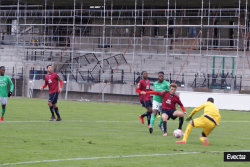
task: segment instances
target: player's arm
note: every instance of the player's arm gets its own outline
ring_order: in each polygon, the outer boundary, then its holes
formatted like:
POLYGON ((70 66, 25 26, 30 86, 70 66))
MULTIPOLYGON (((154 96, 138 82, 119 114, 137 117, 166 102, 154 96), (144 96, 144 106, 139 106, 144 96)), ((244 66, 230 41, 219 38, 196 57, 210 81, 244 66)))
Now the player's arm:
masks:
POLYGON ((59 76, 58 78, 57 78, 60 83, 59 93, 63 92, 62 91, 63 82, 60 78, 59 76))
POLYGON ((198 107, 197 107, 194 109, 193 110, 186 120, 187 121, 188 121, 192 120, 192 116, 196 113, 202 109, 206 108, 205 107, 205 103, 203 103, 203 104, 198 107))
POLYGON ((186 114, 187 117, 187 114, 185 110, 185 108, 179 98, 178 96, 178 101, 177 102, 180 106, 184 114, 186 114))
POLYGON ((14 85, 10 78, 8 78, 8 82, 10 85, 10 90, 8 94, 8 98, 9 97, 11 96, 14 89, 14 85))
POLYGON ((206 108, 205 107, 205 103, 203 103, 203 104, 198 107, 197 107, 194 109, 193 110, 190 115, 191 117, 196 113, 202 109, 206 108))
POLYGON ((169 92, 170 85, 169 82, 166 82, 164 86, 165 86, 165 88, 162 92, 162 94, 166 94, 164 93, 169 92))
POLYGON ((163 97, 165 95, 161 93, 163 92, 157 91, 150 91, 148 92, 143 92, 140 94, 148 94, 159 95, 163 97))
POLYGON ((140 81, 137 85, 136 90, 137 93, 141 94, 142 90, 141 92, 141 85, 140 81))
POLYGON ((166 84, 166 92, 169 92, 170 87, 170 83, 168 81, 166 84))
POLYGON ((43 86, 39 88, 41 89, 39 90, 42 90, 47 87, 48 83, 47 79, 45 77, 45 82, 43 86))

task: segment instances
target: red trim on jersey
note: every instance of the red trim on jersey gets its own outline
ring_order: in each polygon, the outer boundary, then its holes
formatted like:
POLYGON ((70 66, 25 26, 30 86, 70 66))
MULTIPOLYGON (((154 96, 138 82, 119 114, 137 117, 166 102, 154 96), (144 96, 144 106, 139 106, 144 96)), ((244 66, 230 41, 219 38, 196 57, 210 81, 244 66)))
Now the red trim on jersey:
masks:
POLYGON ((44 84, 42 87, 43 87, 43 89, 47 87, 48 86, 44 84))
POLYGON ((142 91, 140 90, 136 90, 136 92, 140 94, 142 91))
POLYGON ((184 106, 181 106, 182 111, 185 112, 186 112, 184 106))
POLYGON ((60 80, 60 88, 64 87, 63 86, 63 82, 64 81, 60 80))
POLYGON ((150 92, 146 92, 146 94, 151 94, 158 95, 158 92, 157 94, 158 91, 148 91, 150 92))

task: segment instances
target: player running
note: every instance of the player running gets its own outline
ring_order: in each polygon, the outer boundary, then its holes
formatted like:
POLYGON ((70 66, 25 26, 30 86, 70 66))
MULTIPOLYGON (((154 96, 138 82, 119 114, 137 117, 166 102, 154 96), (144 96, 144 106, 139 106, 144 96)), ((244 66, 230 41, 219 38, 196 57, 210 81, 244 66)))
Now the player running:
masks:
POLYGON ((162 115, 163 121, 164 135, 162 136, 167 136, 167 119, 168 121, 171 117, 174 121, 178 116, 179 118, 179 125, 178 130, 179 128, 182 132, 183 118, 183 113, 185 113, 187 115, 184 107, 179 98, 175 93, 177 88, 177 85, 173 83, 171 85, 170 83, 170 88, 169 92, 164 93, 164 92, 155 91, 145 92, 141 92, 141 94, 152 94, 159 95, 163 97, 162 104, 162 115), (176 110, 176 104, 178 104, 180 105, 183 112, 176 110))
POLYGON ((214 103, 214 99, 212 98, 208 98, 207 102, 204 103, 198 107, 193 110, 190 115, 186 120, 186 121, 190 121, 186 129, 185 134, 183 139, 179 141, 176 141, 176 143, 183 143, 185 144, 190 133, 193 127, 199 128, 200 127, 204 128, 203 129, 203 131, 201 135, 200 136, 200 141, 201 141, 203 145, 208 146, 209 144, 208 139, 207 137, 216 126, 218 126, 221 119, 221 116, 217 107, 214 103), (192 120, 192 116, 197 112, 201 110, 202 109, 204 109, 204 114, 199 118, 192 120))
MULTIPOLYGON (((151 134, 153 131, 153 127, 155 120, 155 118, 158 112, 161 112, 162 101, 163 97, 159 95, 154 95, 153 98, 153 114, 151 116, 149 131, 151 134)), ((165 92, 169 92, 170 83, 169 82, 164 80, 164 72, 159 72, 158 75, 158 82, 157 80, 154 84, 155 91, 163 91, 165 94, 165 92)), ((162 117, 161 117, 158 125, 163 132, 164 130, 164 129, 162 125, 163 120, 162 117)))
POLYGON ((146 78, 148 78, 148 75, 146 71, 144 71, 140 74, 143 76, 143 79, 139 81, 138 86, 137 84, 136 92, 139 93, 139 98, 142 105, 144 107, 147 109, 147 112, 141 115, 139 115, 139 119, 140 118, 142 123, 144 124, 144 119, 142 119, 146 116, 147 116, 148 124, 148 128, 150 125, 150 121, 152 110, 152 105, 151 98, 150 94, 146 95, 142 95, 141 92, 144 91, 142 92, 147 92, 151 90, 150 87, 150 81, 146 78))
POLYGON ((3 121, 4 119, 4 115, 6 111, 7 99, 7 98, 11 96, 14 88, 14 86, 9 76, 7 75, 5 75, 5 68, 6 67, 2 66, 0 68, 0 99, 2 107, 2 112, 1 116, 0 121, 3 121), (7 88, 8 84, 10 85, 10 89, 9 94, 7 88))
POLYGON ((59 114, 59 112, 58 108, 56 104, 57 104, 58 96, 58 92, 61 93, 62 91, 63 82, 58 75, 58 74, 53 72, 52 70, 52 66, 50 65, 48 65, 47 68, 47 73, 48 73, 45 77, 45 84, 39 89, 42 90, 48 85, 49 89, 49 97, 48 104, 50 108, 52 115, 51 119, 48 121, 53 121, 55 118, 54 111, 54 109, 57 116, 57 117, 56 121, 60 121, 62 120, 59 114), (60 83, 60 87, 58 91, 58 88, 58 80, 60 83))

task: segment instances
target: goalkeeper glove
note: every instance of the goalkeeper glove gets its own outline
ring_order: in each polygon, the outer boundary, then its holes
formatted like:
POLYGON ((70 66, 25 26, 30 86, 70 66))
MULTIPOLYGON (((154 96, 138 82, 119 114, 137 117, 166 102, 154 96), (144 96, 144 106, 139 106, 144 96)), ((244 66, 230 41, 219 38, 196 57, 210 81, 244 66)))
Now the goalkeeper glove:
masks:
POLYGON ((9 98, 12 94, 11 90, 8 94, 8 96, 9 98))
POLYGON ((192 119, 191 115, 190 117, 189 115, 186 119, 187 122, 191 121, 192 119))

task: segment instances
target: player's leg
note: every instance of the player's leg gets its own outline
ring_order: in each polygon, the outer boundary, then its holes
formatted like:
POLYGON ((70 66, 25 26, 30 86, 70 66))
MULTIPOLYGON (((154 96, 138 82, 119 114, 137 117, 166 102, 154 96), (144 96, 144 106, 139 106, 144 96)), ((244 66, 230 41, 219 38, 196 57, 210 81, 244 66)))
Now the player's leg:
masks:
MULTIPOLYGON (((148 115, 148 109, 144 114, 140 115, 139 114, 139 118, 140 118, 142 123, 144 124, 144 119, 143 118, 148 115)), ((144 106, 147 110, 148 105, 147 101, 142 101, 141 103, 143 108, 144 106)))
POLYGON ((52 104, 54 108, 55 112, 57 116, 56 122, 57 121, 61 121, 62 120, 60 114, 59 115, 59 110, 56 103, 54 104, 52 104))
POLYGON ((164 135, 162 136, 167 136, 167 124, 168 116, 163 108, 162 112, 163 124, 164 131, 164 135))
POLYGON ((54 93, 56 94, 52 102, 52 105, 54 109, 57 116, 56 122, 57 121, 61 121, 62 120, 60 114, 59 115, 59 110, 57 106, 58 94, 59 93, 54 93))
POLYGON ((4 115, 6 111, 7 99, 7 97, 0 97, 0 99, 2 107, 2 111, 0 121, 3 121, 4 119, 4 115))
POLYGON ((163 123, 163 120, 161 114, 160 113, 161 113, 162 109, 161 109, 162 103, 159 103, 159 105, 158 105, 158 114, 159 114, 160 120, 158 124, 159 127, 163 133, 164 132, 164 129, 162 123, 163 123), (160 113, 159 113, 160 112, 160 113))
POLYGON ((202 134, 200 136, 200 140, 204 146, 208 146, 209 144, 208 139, 204 133, 203 131, 202 134))
POLYGON ((152 115, 151 116, 150 123, 149 132, 152 133, 153 131, 153 127, 155 120, 157 114, 159 109, 160 103, 159 103, 155 101, 153 101, 152 115))
POLYGON ((150 118, 150 123, 149 132, 152 133, 153 131, 153 127, 155 120, 158 110, 154 109, 152 111, 151 120, 150 118))
POLYGON ((51 102, 48 102, 48 105, 50 109, 50 111, 52 115, 50 120, 48 121, 53 121, 55 119, 54 108, 51 102))
POLYGON ((53 121, 55 118, 54 109, 52 103, 53 100, 55 96, 55 93, 51 93, 50 95, 49 93, 48 107, 49 105, 50 111, 52 115, 51 119, 48 121, 53 121))
POLYGON ((215 127, 215 125, 212 121, 208 120, 204 120, 204 126, 202 134, 200 136, 200 140, 204 146, 208 146, 209 144, 207 136, 210 134, 215 127))
POLYGON ((150 102, 151 104, 148 105, 151 105, 151 106, 150 106, 146 108, 147 110, 147 118, 148 124, 147 124, 149 128, 150 126, 150 122, 152 111, 152 105, 151 101, 150 102))
POLYGON ((4 116, 6 109, 6 105, 2 105, 2 112, 1 116, 0 121, 3 121, 4 120, 4 116))
POLYGON ((163 125, 163 120, 161 114, 160 116, 160 120, 158 124, 158 125, 162 132, 164 132, 163 126, 162 123, 163 125))
POLYGON ((148 111, 147 110, 144 114, 140 115, 139 114, 139 118, 140 118, 142 123, 144 124, 144 119, 143 118, 148 115, 147 114, 148 111))
POLYGON ((185 131, 185 133, 183 139, 179 141, 176 141, 176 143, 186 143, 187 139, 189 135, 192 130, 193 126, 194 126, 193 121, 190 121, 185 131))
POLYGON ((173 114, 174 117, 179 117, 179 125, 178 130, 179 128, 182 132, 183 134, 182 127, 184 120, 183 116, 183 112, 176 110, 173 114))
POLYGON ((203 115, 202 117, 197 118, 189 122, 189 123, 185 131, 185 133, 183 139, 179 141, 176 141, 176 143, 186 143, 188 137, 193 127, 200 128, 198 127, 203 127, 203 128, 205 127, 207 122, 206 122, 205 118, 206 119, 203 115))

